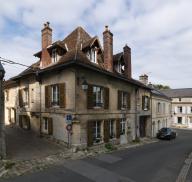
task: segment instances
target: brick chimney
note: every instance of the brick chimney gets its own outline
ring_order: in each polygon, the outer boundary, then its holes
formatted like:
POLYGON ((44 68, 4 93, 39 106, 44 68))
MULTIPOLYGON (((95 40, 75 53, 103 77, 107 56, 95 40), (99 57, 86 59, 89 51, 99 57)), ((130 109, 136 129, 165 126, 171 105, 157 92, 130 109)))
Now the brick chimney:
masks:
POLYGON ((107 70, 111 72, 113 72, 113 35, 108 28, 108 26, 105 26, 105 31, 103 33, 103 39, 104 55, 104 65, 107 70))
POLYGON ((52 30, 49 25, 50 23, 48 22, 44 24, 44 28, 41 30, 42 34, 42 47, 41 62, 41 67, 43 68, 50 64, 51 62, 51 56, 48 51, 47 48, 48 46, 52 44, 52 30))
POLYGON ((132 77, 132 72, 131 57, 131 48, 126 45, 125 45, 123 49, 123 54, 125 65, 124 71, 125 75, 128 79, 131 79, 132 77))
POLYGON ((148 75, 144 74, 140 76, 139 77, 139 81, 146 85, 148 85, 148 75))

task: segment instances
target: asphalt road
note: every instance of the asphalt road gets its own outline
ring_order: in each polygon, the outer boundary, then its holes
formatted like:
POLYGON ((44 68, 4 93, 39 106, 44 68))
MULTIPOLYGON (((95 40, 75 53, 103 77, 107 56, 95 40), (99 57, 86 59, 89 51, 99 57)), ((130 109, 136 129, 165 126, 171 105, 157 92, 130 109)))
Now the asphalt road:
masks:
MULTIPOLYGON (((166 141, 162 141, 155 143, 149 144, 139 147, 130 149, 126 149, 121 151, 117 151, 111 154, 103 154, 99 156, 92 158, 87 158, 82 160, 70 161, 66 161, 57 167, 53 167, 44 171, 26 175, 12 179, 4 180, 4 182, 72 182, 89 182, 93 181, 102 182, 175 182, 178 175, 185 159, 192 150, 192 131, 186 130, 179 130, 178 133, 179 134, 176 140, 166 141)), ((192 181, 191 176, 189 175, 187 180, 192 181)))

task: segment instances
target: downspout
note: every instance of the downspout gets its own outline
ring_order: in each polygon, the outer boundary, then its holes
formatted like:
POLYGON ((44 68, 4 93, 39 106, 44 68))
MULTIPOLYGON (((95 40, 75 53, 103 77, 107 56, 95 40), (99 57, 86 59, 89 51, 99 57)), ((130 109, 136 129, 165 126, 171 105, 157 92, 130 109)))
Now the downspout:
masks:
POLYGON ((136 141, 138 137, 137 134, 137 119, 138 115, 137 110, 137 97, 138 91, 138 87, 136 87, 135 92, 135 139, 136 141))
POLYGON ((151 140, 153 137, 153 133, 154 135, 153 128, 153 123, 152 118, 153 114, 152 116, 153 112, 152 109, 153 111, 152 102, 152 92, 150 91, 151 105, 151 140))

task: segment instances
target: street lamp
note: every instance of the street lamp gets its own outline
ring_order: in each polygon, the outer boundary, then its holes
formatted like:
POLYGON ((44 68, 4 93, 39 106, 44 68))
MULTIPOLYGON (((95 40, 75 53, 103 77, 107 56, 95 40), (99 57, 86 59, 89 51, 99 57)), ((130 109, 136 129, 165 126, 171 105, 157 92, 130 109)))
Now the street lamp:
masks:
POLYGON ((88 88, 88 84, 86 80, 84 79, 83 83, 82 84, 82 88, 85 92, 88 88))
POLYGON ((5 73, 5 71, 0 61, 0 154, 2 158, 5 158, 6 156, 6 151, 5 136, 5 130, 4 115, 4 100, 3 85, 3 81, 5 73))

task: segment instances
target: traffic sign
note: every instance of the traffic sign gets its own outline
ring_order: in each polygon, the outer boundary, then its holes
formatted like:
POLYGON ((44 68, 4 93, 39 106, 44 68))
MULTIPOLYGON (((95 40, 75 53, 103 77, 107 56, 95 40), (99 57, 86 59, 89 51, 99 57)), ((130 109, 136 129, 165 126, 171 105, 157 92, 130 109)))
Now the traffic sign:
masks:
POLYGON ((67 114, 66 117, 66 122, 67 124, 71 124, 72 122, 72 115, 71 114, 67 114))
POLYGON ((68 131, 71 131, 72 129, 72 125, 70 124, 69 123, 66 127, 67 132, 68 131))

